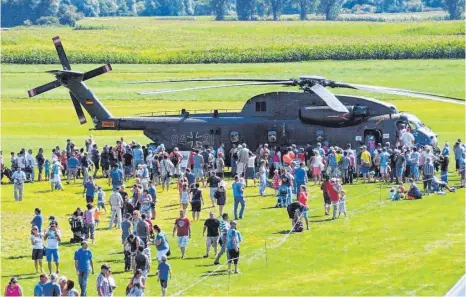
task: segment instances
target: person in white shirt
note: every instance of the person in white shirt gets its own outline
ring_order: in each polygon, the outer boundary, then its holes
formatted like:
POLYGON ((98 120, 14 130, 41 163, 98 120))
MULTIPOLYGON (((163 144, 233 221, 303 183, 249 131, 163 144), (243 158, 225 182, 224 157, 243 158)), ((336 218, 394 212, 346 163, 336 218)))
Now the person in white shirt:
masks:
POLYGON ((26 177, 25 172, 21 170, 20 166, 16 169, 18 170, 13 173, 12 177, 14 184, 14 193, 15 201, 22 201, 23 195, 24 181, 25 183, 26 177))
POLYGON ((29 174, 30 172, 29 180, 32 182, 34 182, 35 172, 36 161, 34 155, 33 157, 32 151, 30 148, 26 156, 26 169, 27 167, 29 174))
POLYGON ((116 215, 117 219, 117 228, 119 229, 121 226, 122 217, 121 216, 121 209, 123 206, 123 200, 121 195, 119 192, 120 188, 119 187, 114 191, 113 191, 109 198, 109 202, 111 206, 111 216, 110 223, 108 229, 111 229, 116 215))
POLYGON ((402 135, 401 137, 402 145, 408 147, 406 148, 410 148, 413 147, 415 143, 415 139, 413 135, 413 134, 408 131, 405 131, 402 135))
POLYGON ((25 172, 26 166, 26 159, 24 150, 21 150, 21 151, 17 156, 16 162, 18 167, 24 172, 25 172))

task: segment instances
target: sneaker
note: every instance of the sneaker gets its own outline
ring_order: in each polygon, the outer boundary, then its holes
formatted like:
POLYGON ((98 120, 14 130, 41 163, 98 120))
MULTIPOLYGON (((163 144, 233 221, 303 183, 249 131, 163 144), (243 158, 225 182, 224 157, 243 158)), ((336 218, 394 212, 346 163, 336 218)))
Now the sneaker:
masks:
POLYGON ((216 262, 215 260, 214 265, 219 265, 220 264, 217 260, 216 262))
POLYGON ((240 272, 241 271, 238 270, 234 271, 234 274, 239 274, 240 272))
POLYGON ((204 258, 208 258, 208 254, 207 254, 202 257, 204 258))

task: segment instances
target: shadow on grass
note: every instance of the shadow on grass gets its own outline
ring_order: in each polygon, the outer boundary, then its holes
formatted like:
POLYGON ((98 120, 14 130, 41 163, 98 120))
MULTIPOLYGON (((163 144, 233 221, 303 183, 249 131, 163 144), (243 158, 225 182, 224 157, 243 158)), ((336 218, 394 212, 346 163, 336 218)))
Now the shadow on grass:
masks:
POLYGON ((261 209, 279 209, 279 208, 274 206, 270 206, 268 207, 264 207, 261 209))
POLYGON ((207 267, 214 266, 213 262, 212 264, 203 264, 195 265, 195 267, 207 267))
MULTIPOLYGON (((17 275, 2 275, 2 278, 20 277, 20 275, 16 274, 17 275)), ((37 275, 38 276, 41 274, 31 273, 27 273, 25 274, 21 274, 21 276, 33 276, 37 275)))
POLYGON ((179 204, 170 204, 172 205, 167 205, 160 208, 170 208, 175 207, 181 205, 179 204))
POLYGON ((60 242, 60 246, 80 246, 80 243, 78 242, 74 242, 72 243, 68 241, 64 241, 66 242, 60 242))
POLYGON ((326 218, 328 219, 313 220, 309 220, 310 223, 317 223, 329 221, 332 221, 332 218, 326 218))
POLYGON ((201 275, 202 277, 211 276, 223 276, 228 275, 228 273, 227 269, 221 269, 223 270, 212 271, 208 271, 201 275))
POLYGON ((179 217, 175 217, 171 218, 166 218, 163 220, 174 220, 178 218, 179 217))
POLYGON ((116 255, 121 254, 122 255, 125 253, 123 252, 116 252, 112 253, 109 253, 109 255, 116 255))
POLYGON ((184 260, 192 260, 199 259, 203 259, 203 257, 201 256, 197 257, 185 257, 184 260))
MULTIPOLYGON (((283 235, 290 233, 290 231, 290 229, 286 229, 288 230, 284 230, 277 232, 274 233, 272 234, 283 235)), ((291 233, 295 233, 296 232, 291 232, 291 233)))
POLYGON ((19 256, 11 256, 4 259, 9 260, 15 260, 24 258, 28 258, 28 256, 26 255, 21 255, 19 256))
POLYGON ((102 262, 109 263, 124 263, 124 259, 109 259, 111 260, 106 260, 102 262))

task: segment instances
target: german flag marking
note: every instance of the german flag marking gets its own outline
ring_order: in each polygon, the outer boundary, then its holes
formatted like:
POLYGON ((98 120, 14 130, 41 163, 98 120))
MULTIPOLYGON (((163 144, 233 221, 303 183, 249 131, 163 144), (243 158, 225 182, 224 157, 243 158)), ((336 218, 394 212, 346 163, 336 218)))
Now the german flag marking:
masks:
POLYGON ((102 127, 113 128, 115 127, 115 122, 113 121, 102 121, 101 127, 102 125, 102 127))
POLYGON ((94 104, 94 100, 92 99, 86 99, 85 102, 86 105, 93 105, 94 104))

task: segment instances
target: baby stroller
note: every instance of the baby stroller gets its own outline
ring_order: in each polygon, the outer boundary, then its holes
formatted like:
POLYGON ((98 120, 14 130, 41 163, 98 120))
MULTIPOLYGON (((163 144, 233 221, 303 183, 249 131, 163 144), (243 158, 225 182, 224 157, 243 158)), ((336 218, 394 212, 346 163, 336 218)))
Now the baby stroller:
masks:
POLYGON ((71 228, 72 233, 73 231, 73 238, 70 239, 70 243, 79 243, 83 241, 84 237, 84 223, 83 218, 74 214, 70 219, 69 217, 69 221, 71 228))
POLYGON ((288 204, 287 210, 289 218, 292 219, 293 232, 302 232, 303 230, 302 216, 301 215, 304 210, 304 207, 298 202, 294 202, 289 205, 288 204))

